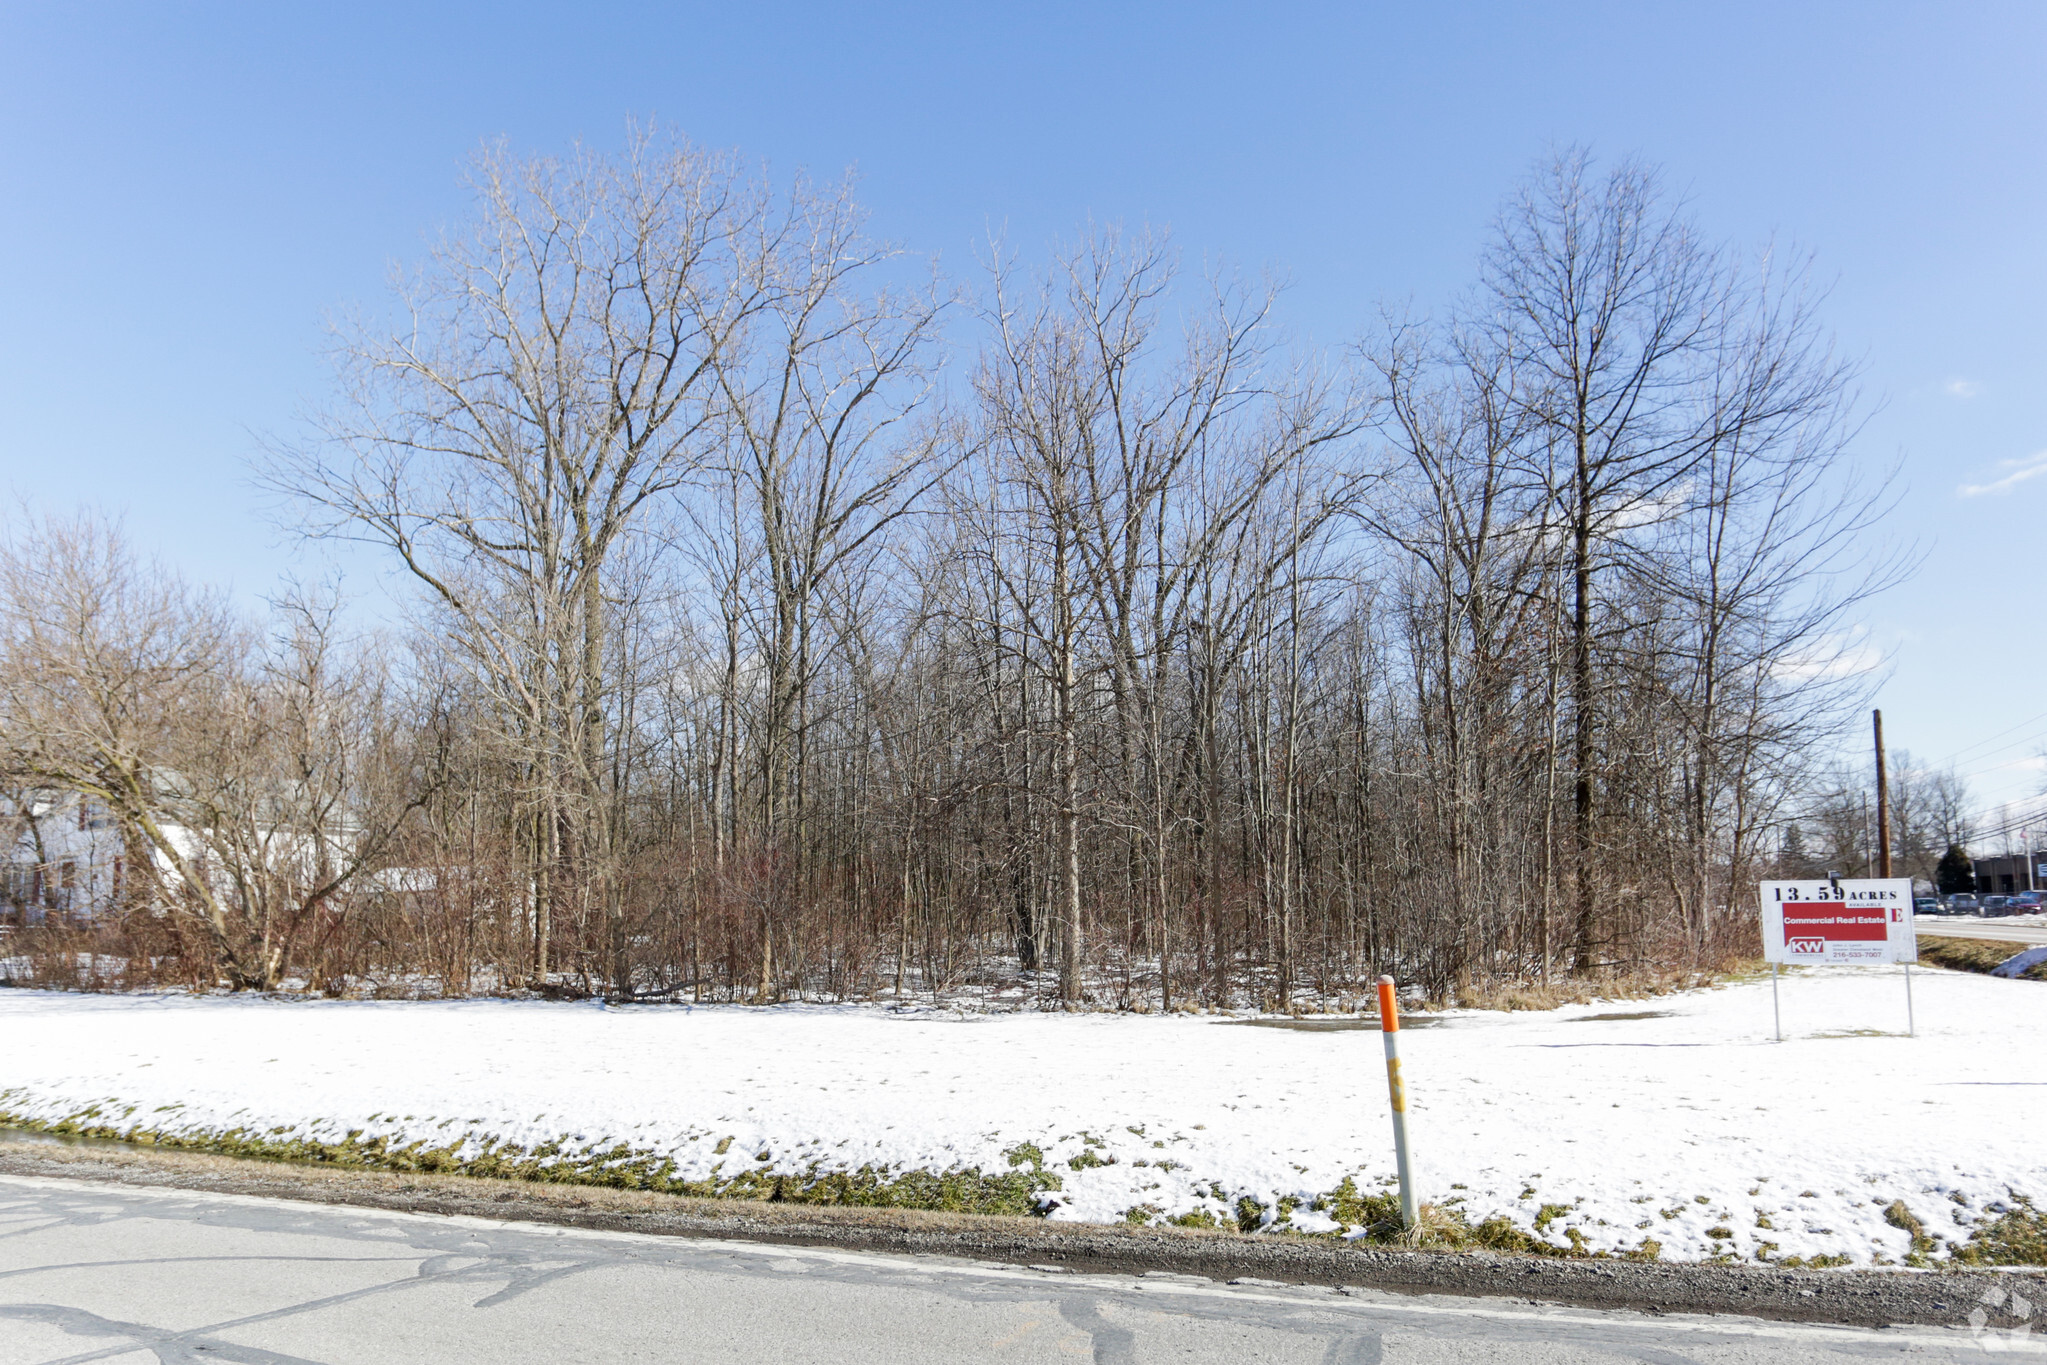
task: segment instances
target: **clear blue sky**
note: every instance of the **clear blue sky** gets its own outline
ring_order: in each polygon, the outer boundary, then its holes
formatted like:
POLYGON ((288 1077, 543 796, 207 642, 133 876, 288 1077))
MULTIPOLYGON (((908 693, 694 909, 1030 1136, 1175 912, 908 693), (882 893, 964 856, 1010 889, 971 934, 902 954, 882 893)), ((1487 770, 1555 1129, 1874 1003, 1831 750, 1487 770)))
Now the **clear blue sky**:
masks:
POLYGON ((2047 477, 2010 479, 2047 462, 2047 3, 1040 5, 27 4, 0 5, 0 483, 39 501, 124 508, 138 537, 195 573, 255 594, 306 557, 271 531, 244 473, 258 432, 283 431, 324 386, 323 317, 381 300, 385 272, 465 211, 460 166, 482 140, 503 136, 523 151, 618 145, 628 116, 648 116, 786 171, 858 168, 878 229, 965 272, 991 225, 1033 249, 1092 217, 1170 225, 1184 248, 1290 276, 1289 319, 1316 342, 1336 346, 1363 331, 1381 299, 1436 305, 1463 285, 1495 203, 1546 146, 1569 141, 1661 162, 1711 233, 1745 244, 1775 236, 1815 250, 1841 348, 1865 361, 1874 413, 1860 447, 1870 461, 1901 460, 1908 493, 1892 530, 1931 549, 1921 574, 1866 612, 1866 642, 1896 658, 1882 697, 1892 745, 1958 762, 1989 801, 2034 793, 2047 740, 2047 633, 2037 590, 2047 549, 2047 477))

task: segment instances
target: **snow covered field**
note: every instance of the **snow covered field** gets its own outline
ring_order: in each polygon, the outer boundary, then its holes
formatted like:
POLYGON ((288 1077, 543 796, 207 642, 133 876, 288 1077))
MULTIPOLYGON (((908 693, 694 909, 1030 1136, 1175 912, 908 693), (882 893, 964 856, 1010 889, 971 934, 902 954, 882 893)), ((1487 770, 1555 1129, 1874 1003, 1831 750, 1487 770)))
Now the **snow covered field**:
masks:
MULTIPOLYGON (((527 1002, 371 1003, 0 991, 0 1114, 51 1123, 100 1105, 104 1124, 179 1133, 278 1130, 331 1143, 352 1130, 477 1152, 491 1139, 530 1146, 564 1138, 569 1152, 626 1144, 674 1158, 676 1175, 694 1179, 749 1170, 1008 1170, 1019 1144, 1034 1144, 1061 1182, 1054 1218, 1103 1221, 1207 1211, 1230 1223, 1246 1195, 1308 1232, 1337 1226, 1308 1205, 1349 1176, 1372 1193, 1393 1173, 1383 1067, 1376 1030, 1302 1031, 1205 1018, 898 1013, 866 1008, 619 1008, 527 1002)), ((1626 1250, 1653 1238, 1667 1258, 1845 1255, 1860 1263, 1903 1260, 1910 1240, 1882 1211, 1901 1198, 1934 1236, 1961 1242, 1988 1204, 2047 1193, 2047 986, 1931 969, 1914 974, 1920 1037, 1908 1040, 1897 969, 1816 969, 1784 978, 1785 1045, 1772 1044, 1768 979, 1651 1000, 1533 1014, 1455 1013, 1402 1034, 1424 1200, 1458 1205, 1474 1223, 1498 1212, 1562 1245, 1574 1228, 1590 1248, 1626 1250)))

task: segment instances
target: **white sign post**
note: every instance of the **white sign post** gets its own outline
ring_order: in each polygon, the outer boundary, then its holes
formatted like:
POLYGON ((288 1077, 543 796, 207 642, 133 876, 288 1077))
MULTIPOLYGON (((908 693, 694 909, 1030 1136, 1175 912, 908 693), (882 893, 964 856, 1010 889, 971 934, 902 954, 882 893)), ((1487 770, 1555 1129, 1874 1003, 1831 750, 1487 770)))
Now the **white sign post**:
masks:
POLYGON ((1762 881, 1760 895, 1764 956, 1771 965, 1777 1041, 1783 1041, 1776 981, 1780 964, 1904 964, 1909 1035, 1916 1036, 1909 967, 1917 957, 1910 878, 1762 881))

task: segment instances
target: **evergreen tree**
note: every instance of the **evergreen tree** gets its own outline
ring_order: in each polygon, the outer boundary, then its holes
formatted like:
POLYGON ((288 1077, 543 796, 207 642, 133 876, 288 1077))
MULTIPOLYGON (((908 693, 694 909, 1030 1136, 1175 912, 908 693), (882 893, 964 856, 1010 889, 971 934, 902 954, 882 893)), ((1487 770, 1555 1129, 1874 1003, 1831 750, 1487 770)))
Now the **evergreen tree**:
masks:
POLYGON ((1935 880, 1938 891, 1943 895, 1973 892, 1976 886, 1971 860, 1965 849, 1960 844, 1950 844, 1938 863, 1935 872, 1935 880))
POLYGON ((1780 848, 1779 875, 1792 878, 1806 878, 1818 875, 1818 865, 1808 847, 1802 825, 1793 821, 1787 825, 1780 848))

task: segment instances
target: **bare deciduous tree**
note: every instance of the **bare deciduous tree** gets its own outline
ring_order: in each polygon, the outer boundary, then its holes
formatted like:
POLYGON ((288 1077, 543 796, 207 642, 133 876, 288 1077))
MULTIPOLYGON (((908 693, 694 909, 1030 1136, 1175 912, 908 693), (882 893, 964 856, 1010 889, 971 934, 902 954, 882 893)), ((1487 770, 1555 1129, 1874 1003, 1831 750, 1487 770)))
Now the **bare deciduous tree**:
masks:
MULTIPOLYGON (((1272 289, 1185 275, 1163 235, 1098 229, 1034 270, 1000 257, 974 310, 915 259, 870 239, 846 185, 786 188, 683 144, 637 134, 622 156, 479 162, 477 222, 401 285, 402 320, 349 329, 321 443, 279 453, 270 475, 319 533, 373 542, 415 581, 410 635, 379 653, 341 643, 326 610, 282 603, 269 632, 97 542, 11 559, 4 727, 12 790, 56 784, 115 804, 160 880, 132 933, 190 932, 171 952, 122 946, 127 961, 200 961, 243 984, 275 982, 294 962, 329 989, 494 989, 761 1001, 982 991, 1065 1005, 1344 1004, 1385 970, 1442 999, 1545 988, 1557 972, 1629 978, 1702 970, 1750 946, 1747 886, 1762 867, 1855 858, 1868 829, 1847 770, 1832 797, 1807 772, 1869 680, 1851 618, 1889 566, 1863 557, 1884 487, 1855 469, 1852 374, 1830 354, 1801 271, 1710 246, 1644 167, 1557 156, 1507 203, 1471 299, 1435 324, 1395 319, 1359 350, 1324 359, 1284 343, 1272 289)), ((1906 861, 1960 831, 1964 795, 1899 763, 1906 861)))
POLYGON ((189 922, 204 946, 187 949, 238 988, 275 989, 319 916, 356 887, 390 849, 408 815, 432 790, 433 776, 415 765, 415 746, 433 732, 388 704, 385 673, 373 654, 345 660, 335 642, 333 608, 287 603, 280 637, 267 650, 217 595, 194 590, 162 566, 137 562, 115 527, 91 517, 33 522, 0 551, 0 732, 5 738, 4 765, 17 785, 83 798, 109 813, 124 836, 125 910, 189 922))

